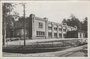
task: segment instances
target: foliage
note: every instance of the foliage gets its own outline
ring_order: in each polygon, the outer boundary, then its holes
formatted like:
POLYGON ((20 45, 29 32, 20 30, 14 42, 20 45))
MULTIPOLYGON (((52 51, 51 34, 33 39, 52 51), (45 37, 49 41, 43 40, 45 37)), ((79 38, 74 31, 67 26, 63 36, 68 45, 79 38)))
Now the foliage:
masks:
POLYGON ((10 13, 12 12, 14 8, 14 4, 12 3, 3 3, 2 8, 3 20, 3 36, 8 35, 9 35, 10 32, 11 34, 12 30, 13 32, 15 20, 18 16, 18 15, 15 11, 13 15, 10 13))
POLYGON ((85 37, 87 37, 88 31, 87 33, 88 29, 88 18, 86 16, 82 24, 82 29, 85 33, 85 37))
POLYGON ((88 25, 87 22, 88 18, 86 16, 85 18, 83 22, 82 22, 77 18, 73 15, 72 14, 70 19, 63 19, 62 23, 64 24, 65 23, 69 26, 73 26, 71 27, 77 26, 77 31, 83 31, 85 33, 85 37, 87 37, 87 29, 88 25))
POLYGON ((81 28, 81 23, 78 18, 77 18, 73 15, 71 15, 71 19, 66 19, 68 20, 64 19, 63 22, 65 23, 69 26, 73 26, 71 27, 77 26, 78 30, 82 29, 81 28))
POLYGON ((10 3, 3 3, 2 10, 3 8, 3 16, 7 16, 9 12, 11 12, 13 8, 12 9, 13 5, 10 3))
POLYGON ((83 22, 82 22, 77 18, 73 15, 71 15, 71 19, 66 19, 68 20, 64 19, 63 19, 62 23, 65 23, 69 26, 73 26, 71 27, 77 26, 78 30, 82 30, 87 31, 87 17, 85 18, 83 22))

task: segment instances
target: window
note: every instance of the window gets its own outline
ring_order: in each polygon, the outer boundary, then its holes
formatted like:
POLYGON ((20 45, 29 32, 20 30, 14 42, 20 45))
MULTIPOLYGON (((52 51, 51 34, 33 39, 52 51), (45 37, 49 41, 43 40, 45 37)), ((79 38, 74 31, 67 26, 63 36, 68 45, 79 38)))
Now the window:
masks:
POLYGON ((66 37, 66 34, 63 34, 64 38, 66 37))
POLYGON ((59 31, 62 31, 62 28, 59 28, 59 31))
POLYGON ((43 23, 39 22, 39 28, 43 28, 43 23))
POLYGON ((37 36, 44 36, 45 34, 45 32, 39 31, 36 32, 37 36))
POLYGON ((57 38, 57 33, 54 33, 54 37, 57 38))
POLYGON ((62 38, 62 34, 60 32, 59 34, 59 38, 62 38))
POLYGON ((48 37, 51 38, 52 38, 52 32, 48 32, 48 37))
POLYGON ((53 29, 57 31, 57 28, 56 27, 53 29))
POLYGON ((66 29, 63 29, 64 32, 66 32, 66 29))
POLYGON ((48 26, 48 29, 51 30, 53 30, 51 29, 53 28, 48 26))
POLYGON ((39 32, 37 30, 37 35, 39 35, 39 32))

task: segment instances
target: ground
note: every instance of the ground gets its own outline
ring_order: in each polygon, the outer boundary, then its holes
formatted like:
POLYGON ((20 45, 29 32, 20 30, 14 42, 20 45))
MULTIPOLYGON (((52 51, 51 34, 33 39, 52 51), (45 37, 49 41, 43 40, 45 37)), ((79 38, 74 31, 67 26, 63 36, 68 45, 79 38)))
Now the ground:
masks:
POLYGON ((7 52, 3 52, 3 56, 6 57, 87 57, 87 52, 86 54, 83 50, 83 48, 87 46, 88 45, 84 45, 82 46, 70 48, 63 50, 58 51, 60 50, 56 51, 48 52, 43 52, 39 53, 41 52, 37 53, 17 53, 7 52))
MULTIPOLYGON (((6 57, 4 56, 9 57, 16 57, 14 56, 19 57, 85 57, 85 54, 82 52, 76 52, 72 54, 68 55, 65 55, 59 56, 59 53, 52 52, 52 54, 48 52, 44 53, 40 53, 32 54, 25 54, 13 53, 9 53, 3 52, 3 56, 6 57), (54 53, 55 53, 55 54, 54 55, 54 53), (57 56, 57 54, 58 54, 58 55, 57 56)), ((58 52, 59 52, 59 51, 58 50, 58 52)))
POLYGON ((87 44, 78 46, 74 45, 76 44, 71 44, 72 41, 73 43, 76 39, 73 41, 73 39, 51 39, 47 40, 26 40, 26 45, 25 47, 23 43, 25 42, 23 40, 15 41, 10 41, 6 43, 6 46, 3 46, 3 56, 6 57, 16 57, 14 56, 19 57, 28 57, 26 56, 31 57, 87 57, 87 44))

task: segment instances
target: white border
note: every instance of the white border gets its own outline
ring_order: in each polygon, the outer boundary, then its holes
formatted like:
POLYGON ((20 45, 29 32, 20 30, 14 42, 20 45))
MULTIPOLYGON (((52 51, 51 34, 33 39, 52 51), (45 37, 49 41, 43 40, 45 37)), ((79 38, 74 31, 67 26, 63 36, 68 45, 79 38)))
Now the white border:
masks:
MULTIPOLYGON (((52 1, 48 0, 50 1, 1 1, 0 4, 0 8, 1 6, 0 11, 0 17, 1 15, 0 20, 0 29, 1 27, 0 31, 1 29, 0 34, 0 58, 3 59, 18 59, 18 58, 22 59, 20 58, 25 59, 40 59, 38 58, 43 59, 48 59, 46 58, 50 59, 48 58, 52 59, 56 59, 54 58, 61 59, 59 58, 68 59, 89 59, 90 57, 90 45, 89 47, 90 43, 90 38, 89 40, 90 36, 89 38, 90 33, 89 29, 90 31, 90 25, 89 27, 90 23, 90 17, 89 16, 88 18, 88 50, 89 54, 88 52, 88 57, 66 57, 68 58, 64 57, 3 57, 2 54, 2 3, 7 2, 18 3, 22 2, 20 3, 24 2, 24 3, 37 2, 88 2, 89 4, 89 11, 90 9, 90 1, 79 1, 81 0, 77 1, 79 0, 74 1, 76 0, 72 1, 74 0, 62 1, 52 1)), ((89 15, 90 16, 90 11, 89 12, 88 11, 89 15)), ((87 11, 86 10, 86 12, 87 12, 87 11)))

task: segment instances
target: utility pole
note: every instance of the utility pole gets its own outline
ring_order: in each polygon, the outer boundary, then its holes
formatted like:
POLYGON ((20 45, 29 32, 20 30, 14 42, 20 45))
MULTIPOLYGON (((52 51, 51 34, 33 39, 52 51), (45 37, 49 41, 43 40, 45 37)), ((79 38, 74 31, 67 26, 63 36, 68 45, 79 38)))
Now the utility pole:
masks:
POLYGON ((26 24, 25 17, 25 4, 23 4, 23 7, 24 11, 23 9, 24 15, 23 14, 24 18, 24 47, 26 44, 26 35, 25 32, 26 26, 25 22, 26 24))
POLYGON ((25 32, 26 26, 25 22, 26 24, 25 16, 25 3, 22 3, 23 8, 23 12, 24 22, 24 47, 26 44, 26 32, 25 34, 26 30, 25 32))

